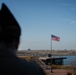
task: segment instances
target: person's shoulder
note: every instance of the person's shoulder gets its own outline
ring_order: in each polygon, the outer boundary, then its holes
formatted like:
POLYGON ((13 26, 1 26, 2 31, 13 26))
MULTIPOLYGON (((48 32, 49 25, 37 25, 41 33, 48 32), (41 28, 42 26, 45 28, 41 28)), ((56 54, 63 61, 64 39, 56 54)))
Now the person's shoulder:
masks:
POLYGON ((19 59, 22 66, 21 67, 25 69, 23 70, 27 70, 27 72, 31 74, 32 75, 32 74, 35 75, 46 75, 44 71, 37 63, 28 61, 27 60, 19 59))
POLYGON ((29 68, 33 70, 33 69, 37 70, 35 69, 39 69, 40 66, 36 63, 26 60, 22 59, 19 59, 19 63, 26 68, 27 68, 28 71, 29 68))

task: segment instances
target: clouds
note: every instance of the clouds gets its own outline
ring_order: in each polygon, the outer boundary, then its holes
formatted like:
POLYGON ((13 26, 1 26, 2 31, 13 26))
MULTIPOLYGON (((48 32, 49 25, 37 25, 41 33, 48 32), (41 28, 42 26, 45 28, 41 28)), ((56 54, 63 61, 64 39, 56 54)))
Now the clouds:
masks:
POLYGON ((73 0, 73 2, 63 2, 62 5, 65 6, 66 6, 68 12, 67 16, 68 15, 66 19, 64 19, 65 22, 71 24, 76 24, 76 19, 75 14, 76 16, 75 12, 76 14, 76 4, 73 0))
POLYGON ((64 19, 64 21, 66 21, 67 22, 72 20, 70 19, 64 19))
POLYGON ((72 19, 64 19, 64 21, 69 23, 72 24, 76 24, 76 20, 72 19))
POLYGON ((76 2, 61 2, 63 3, 59 3, 63 6, 68 7, 68 11, 70 9, 72 11, 76 11, 76 2))
POLYGON ((69 23, 73 24, 76 24, 76 20, 74 20, 69 23))

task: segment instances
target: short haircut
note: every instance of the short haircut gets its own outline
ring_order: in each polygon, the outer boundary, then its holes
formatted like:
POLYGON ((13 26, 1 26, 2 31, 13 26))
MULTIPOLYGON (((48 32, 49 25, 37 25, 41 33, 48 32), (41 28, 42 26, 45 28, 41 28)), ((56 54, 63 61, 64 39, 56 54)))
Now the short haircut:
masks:
POLYGON ((2 2, 2 7, 0 11, 0 41, 3 41, 9 43, 13 42, 15 40, 19 40, 21 33, 21 29, 18 23, 13 15, 6 5, 3 3, 2 2))

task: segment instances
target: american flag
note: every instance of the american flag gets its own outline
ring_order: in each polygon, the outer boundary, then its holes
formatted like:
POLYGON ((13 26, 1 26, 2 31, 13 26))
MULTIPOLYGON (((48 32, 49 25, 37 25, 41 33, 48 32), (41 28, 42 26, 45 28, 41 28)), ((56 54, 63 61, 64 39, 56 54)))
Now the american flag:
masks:
POLYGON ((53 35, 51 35, 52 40, 56 41, 60 41, 60 37, 53 35))

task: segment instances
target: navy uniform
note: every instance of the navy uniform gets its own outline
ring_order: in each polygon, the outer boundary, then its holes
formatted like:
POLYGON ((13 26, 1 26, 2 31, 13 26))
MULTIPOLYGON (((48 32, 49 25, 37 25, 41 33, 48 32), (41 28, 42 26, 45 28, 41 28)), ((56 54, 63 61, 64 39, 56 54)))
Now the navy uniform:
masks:
POLYGON ((19 37, 21 34, 21 29, 18 23, 10 11, 7 6, 6 6, 3 2, 2 7, 0 11, 0 75, 2 72, 2 75, 5 75, 3 74, 8 75, 46 75, 42 68, 37 64, 35 63, 24 60, 17 57, 15 53, 14 55, 13 51, 12 53, 13 49, 11 51, 10 48, 9 48, 7 43, 11 43, 12 41, 13 39, 13 41, 21 38, 19 37), (7 46, 3 43, 4 41, 7 45, 7 46))

